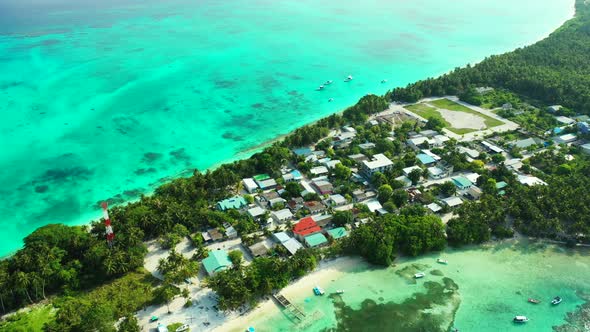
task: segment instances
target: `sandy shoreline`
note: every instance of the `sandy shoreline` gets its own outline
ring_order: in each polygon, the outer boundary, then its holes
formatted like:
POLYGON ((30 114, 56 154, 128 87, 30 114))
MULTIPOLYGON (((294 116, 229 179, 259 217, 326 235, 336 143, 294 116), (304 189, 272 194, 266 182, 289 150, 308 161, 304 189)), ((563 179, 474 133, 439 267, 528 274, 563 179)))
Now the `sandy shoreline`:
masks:
MULTIPOLYGON (((364 261, 357 257, 341 257, 336 259, 328 261, 322 261, 316 270, 284 288, 280 293, 289 299, 297 299, 311 294, 312 290, 315 285, 325 285, 337 279, 345 273, 352 270, 360 265, 367 265, 364 261)), ((264 300, 255 308, 244 315, 235 317, 229 320, 225 323, 213 329, 212 331, 244 331, 255 322, 280 312, 280 308, 271 298, 264 300)))

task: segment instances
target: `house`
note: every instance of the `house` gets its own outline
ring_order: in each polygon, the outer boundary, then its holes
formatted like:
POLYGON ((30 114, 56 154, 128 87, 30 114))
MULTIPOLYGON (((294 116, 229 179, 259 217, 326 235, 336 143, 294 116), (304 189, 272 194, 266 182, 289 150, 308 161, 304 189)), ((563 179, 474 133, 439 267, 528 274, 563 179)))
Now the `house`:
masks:
POLYGON ((330 204, 333 206, 339 206, 343 205, 347 203, 347 201, 343 196, 339 194, 334 194, 336 195, 330 195, 329 200, 330 204))
POLYGON ((483 193, 481 189, 476 186, 472 186, 470 187, 469 187, 466 194, 471 198, 474 200, 479 200, 483 193))
POLYGON ((352 133, 356 133, 357 132, 355 128, 348 126, 343 126, 342 128, 342 132, 352 133))
POLYGON ((565 125, 570 125, 575 123, 577 121, 573 119, 565 116, 557 116, 556 115, 555 120, 565 125))
POLYGON ((302 148, 297 148, 292 150, 295 155, 298 156, 306 157, 312 154, 312 149, 309 147, 300 147, 302 148))
POLYGON ((441 147, 447 143, 450 139, 448 136, 444 135, 437 135, 433 137, 430 142, 430 145, 434 147, 441 147))
POLYGON ((212 241, 212 239, 208 232, 202 232, 201 235, 203 239, 203 240, 205 243, 211 241, 212 241))
POLYGON ((293 216, 292 212, 288 209, 281 209, 283 210, 273 211, 271 213, 271 217, 278 223, 283 223, 293 218, 293 216))
POLYGON ((449 207, 455 207, 459 205, 463 204, 463 202, 460 198, 456 196, 452 196, 441 200, 441 202, 448 206, 449 207))
POLYGON ((468 173, 463 174, 464 177, 468 179, 471 183, 475 184, 480 176, 479 174, 472 172, 468 173))
POLYGON ((328 241, 326 237, 321 233, 314 233, 316 234, 309 235, 304 237, 304 243, 310 248, 320 247, 328 244, 328 241))
POLYGON ((301 209, 304 205, 304 199, 300 197, 296 197, 296 198, 291 199, 287 204, 291 210, 292 211, 297 211, 301 209))
POLYGON ((225 211, 231 209, 240 209, 248 205, 247 204, 246 200, 242 197, 240 196, 236 196, 217 202, 216 206, 217 210, 221 211, 225 211))
POLYGON ((413 138, 409 138, 407 141, 408 146, 409 146, 415 149, 419 149, 420 147, 425 145, 430 146, 431 141, 430 140, 428 137, 422 136, 417 136, 413 138))
POLYGON ((270 249, 264 241, 261 242, 257 243, 248 247, 249 252, 251 253, 253 257, 258 257, 266 255, 270 249))
POLYGON ((315 215, 311 216, 318 226, 323 227, 327 226, 332 220, 333 218, 334 217, 330 214, 327 214, 323 215, 315 215))
POLYGON ((281 197, 276 197, 278 198, 274 198, 270 200, 269 199, 269 204, 271 208, 273 208, 278 205, 283 204, 283 206, 285 205, 286 201, 286 200, 281 197))
POLYGON ((271 189, 276 188, 277 184, 275 180, 271 178, 261 181, 259 181, 257 182, 259 186, 262 190, 267 190, 271 189))
POLYGON ((427 169, 429 177, 432 179, 441 179, 449 175, 447 173, 446 171, 436 166, 432 166, 434 167, 430 167, 427 169))
POLYGON ((381 172, 382 173, 392 168, 393 168, 393 162, 383 154, 374 155, 372 161, 362 161, 361 165, 362 171, 366 177, 370 178, 374 174, 377 172, 381 172))
POLYGON ((382 209, 382 205, 380 203, 377 199, 369 199, 371 200, 364 201, 363 204, 364 204, 368 207, 370 211, 374 213, 375 212, 378 210, 382 209))
POLYGON ((586 115, 577 115, 579 116, 575 116, 574 119, 579 122, 589 122, 590 120, 590 116, 586 115))
POLYGON ((471 187, 473 184, 471 181, 464 176, 457 176, 452 178, 452 181, 456 186, 459 190, 465 190, 471 187))
POLYGON ((497 191, 499 195, 504 195, 505 193, 505 192, 504 188, 508 186, 508 184, 506 182, 502 181, 498 182, 497 182, 495 186, 497 191))
POLYGON ((301 219, 298 223, 293 226, 293 232, 296 237, 302 241, 306 236, 321 232, 321 229, 313 219, 312 217, 306 217, 301 219))
POLYGON ((479 95, 483 95, 488 93, 494 91, 494 88, 490 87, 476 87, 475 90, 479 95))
POLYGON ((509 144, 513 147, 521 149, 526 149, 532 146, 534 146, 538 144, 542 144, 542 141, 539 140, 534 138, 528 138, 524 139, 512 142, 509 144))
POLYGON ((408 175, 413 172, 411 171, 418 170, 421 172, 422 172, 422 170, 419 166, 415 165, 416 166, 407 167, 402 170, 404 175, 408 176, 408 175))
POLYGON ((412 186, 412 182, 407 176, 403 175, 398 177, 394 179, 402 183, 404 188, 407 188, 412 186))
POLYGON ((328 169, 324 166, 318 166, 310 169, 310 173, 315 176, 323 175, 327 175, 329 173, 328 169))
POLYGON ((523 165, 523 164, 520 158, 514 158, 512 159, 511 159, 504 161, 504 164, 508 169, 513 170, 515 171, 520 169, 523 165))
POLYGON ((379 123, 377 120, 373 119, 374 120, 370 120, 369 123, 369 124, 373 126, 377 126, 379 123))
POLYGON ((311 214, 317 214, 325 212, 327 208, 326 207, 323 203, 316 201, 310 201, 304 203, 304 207, 305 207, 309 210, 311 214))
POLYGON ((558 137, 554 137, 553 140, 556 144, 565 144, 573 142, 576 140, 577 140, 577 136, 573 134, 566 134, 558 137))
POLYGON ((590 154, 590 143, 586 143, 586 144, 581 145, 582 152, 586 154, 590 154))
POLYGON ((467 147, 459 146, 458 150, 460 154, 461 153, 466 155, 466 156, 471 158, 474 159, 478 158, 480 153, 477 150, 471 149, 467 147))
POLYGON ((349 155, 348 158, 359 164, 365 161, 369 160, 367 156, 363 154, 352 154, 354 155, 349 155))
POLYGON ((336 240, 347 236, 348 234, 345 228, 343 227, 338 227, 327 231, 328 235, 333 239, 336 240))
POLYGON ((590 124, 589 126, 588 122, 578 122, 577 124, 579 131, 583 134, 588 134, 590 131, 590 124))
POLYGON ((324 166, 325 166, 329 169, 334 169, 336 165, 341 163, 341 161, 339 160, 328 160, 323 162, 324 166))
POLYGON ((277 192, 273 190, 274 191, 269 191, 265 192, 258 196, 258 201, 262 203, 268 203, 272 200, 281 196, 277 192))
POLYGON ((306 181, 301 181, 300 184, 303 188, 304 190, 300 193, 302 197, 303 197, 308 194, 312 193, 315 194, 316 192, 310 184, 306 181))
POLYGON ((254 180, 255 179, 249 178, 244 178, 242 181, 245 190, 249 193, 254 193, 258 188, 258 186, 254 180))
POLYGON ((255 219, 262 217, 266 212, 266 210, 260 207, 257 206, 250 209, 248 209, 247 213, 254 219, 255 219))
POLYGON ((424 165, 428 165, 436 163, 436 161, 432 156, 422 153, 416 156, 419 161, 424 165))
POLYGON ((518 175, 517 178, 520 183, 527 186, 543 185, 547 185, 545 182, 538 178, 534 176, 524 175, 518 175))
POLYGON ((278 243, 283 243, 287 241, 292 238, 284 231, 282 232, 275 233, 274 232, 273 237, 278 243))
POLYGON ((301 174, 298 170, 292 170, 292 171, 283 175, 282 177, 285 182, 300 181, 303 179, 303 178, 301 174))
POLYGON ((282 244, 287 250, 291 255, 293 255, 299 250, 304 248, 303 246, 297 239, 293 238, 289 238, 287 241, 283 242, 282 243, 282 244))
POLYGON ((495 154, 504 152, 504 150, 497 146, 486 141, 482 141, 481 143, 484 148, 490 153, 495 154))
POLYGON ((209 256, 201 261, 208 275, 212 276, 216 273, 231 267, 232 264, 229 258, 227 251, 223 250, 213 250, 209 252, 209 256))
POLYGON ((376 147, 375 143, 367 142, 369 143, 363 143, 358 145, 359 148, 363 150, 367 150, 372 149, 376 147))
POLYGON ((321 181, 314 181, 314 184, 315 186, 322 195, 330 194, 332 193, 334 189, 332 184, 330 182, 323 180, 319 180, 321 181))
POLYGON ((355 202, 360 202, 377 196, 377 193, 374 191, 370 190, 364 191, 360 189, 358 189, 353 191, 353 198, 355 202))
POLYGON ((421 136, 425 136, 426 137, 431 138, 439 134, 437 131, 433 130, 422 130, 420 133, 421 136))
POLYGON ((228 223, 224 223, 223 226, 225 229, 225 233, 226 237, 231 238, 229 239, 237 238, 238 234, 237 230, 232 226, 228 223))
POLYGON ((507 111, 512 110, 513 107, 511 103, 506 103, 502 105, 502 110, 507 111))
POLYGON ((547 108, 548 112, 553 113, 555 113, 559 111, 564 107, 560 105, 552 105, 547 108))
POLYGON ((443 209, 442 208, 441 206, 435 203, 431 203, 431 204, 426 205, 426 209, 427 208, 434 213, 436 213, 443 209))
POLYGON ((356 131, 354 132, 350 132, 344 131, 337 135, 333 138, 333 145, 336 147, 344 147, 350 144, 352 141, 356 136, 356 131))
POLYGON ((209 236, 209 237, 213 242, 221 240, 223 238, 223 234, 216 228, 212 229, 209 229, 207 232, 209 236))

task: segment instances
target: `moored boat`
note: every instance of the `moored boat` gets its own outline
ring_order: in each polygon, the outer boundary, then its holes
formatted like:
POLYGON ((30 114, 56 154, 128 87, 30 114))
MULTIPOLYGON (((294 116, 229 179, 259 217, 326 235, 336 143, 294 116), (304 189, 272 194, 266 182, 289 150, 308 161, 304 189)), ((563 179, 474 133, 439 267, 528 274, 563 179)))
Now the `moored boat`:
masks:
POLYGON ((189 329, 189 325, 187 324, 185 324, 179 327, 174 331, 179 332, 187 331, 189 329))
POLYGON ((528 301, 529 303, 538 304, 541 302, 540 300, 532 298, 529 298, 528 301))
POLYGON ((325 292, 321 287, 317 286, 316 285, 313 289, 314 294, 318 296, 320 296, 325 294, 325 292))
POLYGON ((558 296, 556 296, 551 302, 552 305, 557 305, 561 303, 562 302, 562 298, 558 296))
POLYGON ((348 82, 353 80, 353 76, 351 75, 349 75, 345 80, 345 82, 348 82))
POLYGON ((320 85, 317 90, 320 91, 318 90, 323 90, 324 89, 324 85, 320 85))
POLYGON ((420 273, 416 273, 414 276, 415 279, 417 279, 425 277, 425 273, 421 272, 420 273))
POLYGON ((329 81, 326 81, 324 85, 329 85, 334 82, 331 80, 327 80, 329 81))
POLYGON ((388 80, 384 79, 380 82, 382 83, 386 83, 387 81, 388 80))
POLYGON ((337 290, 336 293, 339 294, 343 294, 344 292, 344 290, 337 290))
POLYGON ((448 264, 448 261, 444 259, 438 258, 437 261, 437 263, 442 264, 446 264, 444 265, 448 264))
POLYGON ((526 316, 522 316, 518 315, 519 316, 515 316, 513 320, 516 323, 524 323, 529 321, 529 320, 526 316))

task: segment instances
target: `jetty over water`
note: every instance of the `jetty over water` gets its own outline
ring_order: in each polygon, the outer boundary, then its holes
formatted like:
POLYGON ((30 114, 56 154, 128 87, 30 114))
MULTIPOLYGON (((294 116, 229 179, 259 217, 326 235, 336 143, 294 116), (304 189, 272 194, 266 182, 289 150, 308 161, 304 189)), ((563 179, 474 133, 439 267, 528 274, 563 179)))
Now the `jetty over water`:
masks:
POLYGON ((287 313, 288 313, 296 320, 300 321, 300 322, 304 320, 306 316, 304 312, 298 307, 289 301, 289 300, 279 293, 275 293, 277 294, 273 294, 273 298, 283 307, 286 309, 287 313))

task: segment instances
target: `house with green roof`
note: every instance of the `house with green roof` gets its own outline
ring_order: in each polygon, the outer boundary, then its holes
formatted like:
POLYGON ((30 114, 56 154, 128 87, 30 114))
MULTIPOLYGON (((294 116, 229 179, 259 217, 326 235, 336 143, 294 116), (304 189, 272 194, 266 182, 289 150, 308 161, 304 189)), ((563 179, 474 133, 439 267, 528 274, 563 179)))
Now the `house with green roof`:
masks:
POLYGON ((232 264, 229 258, 227 251, 223 250, 214 250, 209 252, 209 256, 201 261, 205 269, 209 276, 213 276, 216 273, 231 267, 232 264))
POLYGON ((505 195, 505 190, 503 189, 509 185, 506 182, 502 181, 501 182, 497 182, 495 186, 498 191, 498 195, 502 195, 501 196, 505 195))
POLYGON ((453 183, 456 185, 459 190, 465 190, 473 186, 473 184, 470 180, 463 176, 459 176, 452 178, 453 183))
POLYGON ((248 205, 246 201, 243 197, 239 196, 235 196, 230 198, 217 202, 216 207, 219 211, 224 211, 232 209, 240 209, 248 205))
POLYGON ((327 231, 328 235, 334 239, 334 240, 342 238, 347 236, 348 234, 345 228, 343 227, 338 227, 327 231))
POLYGON ((316 233, 305 237, 304 240, 305 244, 310 248, 323 246, 328 244, 328 241, 326 237, 321 233, 316 233))

